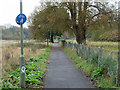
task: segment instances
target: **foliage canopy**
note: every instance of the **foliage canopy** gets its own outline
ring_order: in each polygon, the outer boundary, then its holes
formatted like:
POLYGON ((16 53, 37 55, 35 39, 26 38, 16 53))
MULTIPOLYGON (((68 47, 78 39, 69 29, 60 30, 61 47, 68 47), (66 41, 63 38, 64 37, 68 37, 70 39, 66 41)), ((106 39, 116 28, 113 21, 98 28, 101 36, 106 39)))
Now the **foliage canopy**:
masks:
POLYGON ((35 13, 31 14, 31 16, 29 18, 29 27, 31 31, 33 37, 36 39, 44 40, 51 34, 55 36, 56 35, 62 35, 60 34, 68 30, 69 30, 70 25, 69 14, 67 13, 67 9, 61 8, 59 8, 55 6, 48 6, 48 7, 41 11, 35 11, 35 13))
POLYGON ((101 25, 105 28, 106 27, 111 26, 110 23, 115 22, 117 21, 116 16, 117 18, 117 14, 115 9, 113 5, 110 5, 110 3, 104 2, 98 2, 92 1, 86 2, 86 0, 82 0, 82 2, 78 2, 77 0, 73 2, 54 2, 44 3, 44 9, 40 10, 35 10, 35 11, 29 18, 29 27, 31 30, 31 34, 32 32, 33 37, 38 39, 45 40, 47 36, 48 38, 48 33, 53 35, 54 32, 54 36, 55 35, 59 33, 63 33, 66 32, 71 33, 74 35, 75 35, 77 43, 79 44, 84 43, 86 43, 86 34, 87 30, 91 30, 88 28, 95 27, 93 28, 100 27, 99 25, 101 25))

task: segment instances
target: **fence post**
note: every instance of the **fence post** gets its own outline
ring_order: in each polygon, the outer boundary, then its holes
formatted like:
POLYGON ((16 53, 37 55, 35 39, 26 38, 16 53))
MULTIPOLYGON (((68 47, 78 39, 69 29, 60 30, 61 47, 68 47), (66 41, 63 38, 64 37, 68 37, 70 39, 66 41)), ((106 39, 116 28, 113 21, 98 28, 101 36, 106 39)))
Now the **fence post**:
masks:
POLYGON ((79 45, 79 56, 81 56, 81 45, 79 45))
POLYGON ((79 44, 79 55, 81 58, 81 44, 79 44))
POLYGON ((88 61, 90 61, 90 47, 88 45, 88 61))
POLYGON ((118 75, 117 86, 120 87, 120 50, 119 48, 118 55, 118 75))
POLYGON ((98 69, 100 67, 100 63, 102 58, 102 47, 100 47, 98 57, 98 69))
POLYGON ((68 45, 69 45, 70 48, 70 41, 68 45))
POLYGON ((82 57, 84 60, 84 45, 82 43, 82 50, 81 48, 82 52, 82 57))
POLYGON ((73 43, 71 43, 72 49, 73 47, 73 43))
POLYGON ((77 43, 77 55, 80 56, 80 47, 77 43))
POLYGON ((87 50, 85 45, 84 48, 84 59, 86 59, 87 55, 87 51, 85 50, 87 50))

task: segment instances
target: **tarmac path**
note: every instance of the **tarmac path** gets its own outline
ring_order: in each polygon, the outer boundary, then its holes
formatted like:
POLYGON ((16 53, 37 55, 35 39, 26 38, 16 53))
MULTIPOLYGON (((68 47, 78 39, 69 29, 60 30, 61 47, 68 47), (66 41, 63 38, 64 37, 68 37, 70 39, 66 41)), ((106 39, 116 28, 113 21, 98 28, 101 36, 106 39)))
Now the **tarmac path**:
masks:
POLYGON ((52 47, 51 55, 49 59, 50 61, 50 62, 48 66, 48 70, 46 74, 46 76, 44 80, 45 89, 46 88, 94 88, 94 86, 92 86, 85 75, 78 69, 74 66, 72 62, 68 57, 63 51, 61 47, 56 43, 54 43, 52 47))

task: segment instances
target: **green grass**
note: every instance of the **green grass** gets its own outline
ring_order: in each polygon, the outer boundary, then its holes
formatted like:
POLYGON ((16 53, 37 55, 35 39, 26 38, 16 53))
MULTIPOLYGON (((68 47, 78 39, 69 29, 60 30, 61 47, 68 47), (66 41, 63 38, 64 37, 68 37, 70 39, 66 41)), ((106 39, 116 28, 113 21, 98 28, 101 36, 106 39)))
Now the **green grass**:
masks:
MULTIPOLYGON (((28 60, 27 61, 25 64, 25 84, 26 82, 25 88, 43 88, 43 79, 47 70, 48 60, 50 53, 50 48, 46 48, 45 52, 43 53, 39 56, 37 57, 39 58, 32 57, 34 58, 31 58, 28 60)), ((9 75, 8 79, 4 80, 3 81, 3 87, 2 87, 3 89, 14 88, 19 88, 20 86, 20 68, 17 68, 16 71, 11 72, 9 75)))
POLYGON ((82 58, 77 56, 76 52, 74 50, 70 50, 72 49, 66 47, 65 49, 64 49, 66 53, 67 53, 70 58, 74 60, 74 62, 78 68, 82 68, 82 69, 87 75, 91 75, 90 74, 94 69, 94 65, 87 62, 85 61, 87 60, 82 60, 82 58))
MULTIPOLYGON (((102 68, 97 68, 94 63, 88 62, 87 60, 83 60, 81 57, 77 56, 76 52, 70 48, 69 47, 65 47, 64 50, 68 55, 74 62, 76 66, 77 67, 83 71, 88 77, 89 75, 89 77, 91 80, 96 82, 97 84, 97 88, 117 88, 114 80, 114 76, 113 75, 109 76, 104 73, 104 69, 102 68)), ((96 57, 95 54, 91 59, 96 57)))
POLYGON ((112 77, 106 77, 102 76, 104 77, 99 77, 97 80, 97 84, 98 86, 96 87, 101 88, 101 87, 104 88, 114 88, 113 84, 114 85, 113 79, 114 80, 112 77))
POLYGON ((54 43, 49 43, 50 48, 53 44, 54 43))

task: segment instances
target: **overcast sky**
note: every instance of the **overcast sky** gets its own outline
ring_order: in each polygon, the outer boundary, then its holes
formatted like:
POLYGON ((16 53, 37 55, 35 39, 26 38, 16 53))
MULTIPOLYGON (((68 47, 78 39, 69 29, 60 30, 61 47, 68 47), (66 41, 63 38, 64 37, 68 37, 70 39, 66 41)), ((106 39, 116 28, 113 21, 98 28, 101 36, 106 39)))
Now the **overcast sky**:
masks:
MULTIPOLYGON (((13 25, 18 26, 15 21, 16 16, 20 13, 20 2, 19 4, 20 0, 0 0, 0 25, 8 24, 12 24, 13 25)), ((44 1, 42 0, 22 0, 23 2, 23 13, 28 17, 29 16, 32 11, 33 13, 33 11, 35 7, 40 5, 40 1, 44 1)), ((27 27, 27 23, 26 24, 25 22, 24 27, 27 27)), ((118 0, 111 0, 114 1, 120 1, 118 0)), ((51 1, 51 0, 47 0, 49 1, 51 1)), ((44 0, 46 1, 48 1, 46 0, 44 0)), ((104 1, 106 0, 102 0, 104 1)))
MULTIPOLYGON (((8 24, 12 24, 13 25, 18 26, 15 21, 16 16, 20 13, 20 2, 19 4, 20 0, 0 0, 0 25, 8 24)), ((29 16, 32 11, 33 13, 34 8, 39 5, 40 0, 23 0, 23 13, 28 17, 29 16)), ((27 25, 25 22, 24 26, 27 27, 27 25)))

